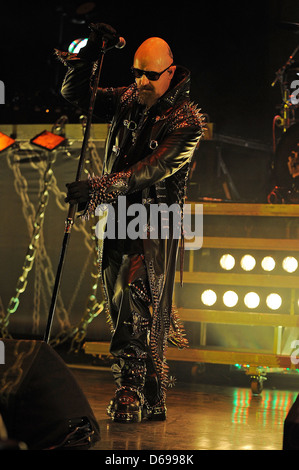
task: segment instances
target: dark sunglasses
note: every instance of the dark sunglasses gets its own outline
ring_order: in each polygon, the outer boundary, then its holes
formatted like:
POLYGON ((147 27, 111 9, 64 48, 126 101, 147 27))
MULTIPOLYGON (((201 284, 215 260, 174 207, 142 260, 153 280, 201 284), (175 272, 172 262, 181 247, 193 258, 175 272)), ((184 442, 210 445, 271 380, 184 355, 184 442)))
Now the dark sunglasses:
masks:
POLYGON ((131 68, 135 78, 141 78, 144 74, 148 80, 153 81, 157 81, 163 73, 165 73, 173 64, 172 62, 166 69, 161 72, 147 71, 142 70, 132 67, 131 68))

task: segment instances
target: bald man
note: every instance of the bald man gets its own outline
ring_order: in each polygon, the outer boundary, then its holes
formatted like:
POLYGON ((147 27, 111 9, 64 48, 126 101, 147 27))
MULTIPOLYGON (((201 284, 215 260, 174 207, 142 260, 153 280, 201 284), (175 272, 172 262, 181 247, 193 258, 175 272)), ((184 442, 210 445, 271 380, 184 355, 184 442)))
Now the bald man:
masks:
POLYGON ((176 68, 173 64, 173 58, 172 53, 167 43, 163 39, 154 37, 143 42, 136 52, 134 58, 134 66, 135 70, 154 71, 162 71, 162 73, 157 81, 150 81, 145 74, 136 77, 136 82, 139 95, 139 102, 149 108, 154 105, 159 98, 168 90, 176 68))
MULTIPOLYGON (((112 370, 116 385, 115 395, 108 406, 108 413, 112 420, 122 422, 139 422, 143 420, 166 420, 166 390, 171 382, 165 357, 168 341, 182 348, 188 345, 182 325, 173 307, 172 301, 179 241, 170 222, 168 238, 153 233, 154 228, 150 219, 151 207, 168 207, 173 204, 181 211, 186 196, 186 182, 193 153, 203 133, 202 115, 189 98, 190 84, 190 72, 185 68, 176 64, 169 46, 162 38, 152 37, 143 42, 135 53, 132 69, 134 82, 127 87, 98 89, 94 113, 111 124, 107 140, 103 165, 103 174, 91 177, 87 180, 68 184, 67 201, 83 210, 83 217, 89 217, 99 205, 104 204, 109 207, 108 222, 123 220, 123 213, 127 210, 127 230, 124 237, 124 227, 115 226, 115 236, 104 235, 100 248, 100 268, 107 308, 107 313, 112 330, 110 351, 114 358, 112 370), (142 208, 146 214, 146 220, 136 238, 129 229, 133 209, 142 208)), ((111 44, 117 40, 117 33, 108 25, 99 24, 95 26, 86 47, 77 55, 57 51, 58 56, 68 68, 61 90, 65 99, 87 110, 90 100, 90 80, 94 62, 98 56, 103 37, 111 44)))

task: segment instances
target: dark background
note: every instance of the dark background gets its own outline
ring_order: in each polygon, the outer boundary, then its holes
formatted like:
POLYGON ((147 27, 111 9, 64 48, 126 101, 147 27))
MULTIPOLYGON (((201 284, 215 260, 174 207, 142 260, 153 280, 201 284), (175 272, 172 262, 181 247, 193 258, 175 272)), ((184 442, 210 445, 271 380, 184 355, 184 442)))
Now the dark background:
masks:
POLYGON ((192 1, 182 2, 92 2, 97 6, 88 16, 78 14, 78 8, 86 4, 82 1, 38 2, 5 2, 6 6, 1 6, 0 77, 6 88, 6 104, 0 107, 0 123, 52 123, 63 114, 67 114, 71 122, 78 122, 77 114, 64 101, 58 93, 66 68, 53 57, 53 48, 66 49, 73 39, 88 36, 88 23, 96 20, 110 24, 126 39, 127 45, 123 50, 114 50, 106 54, 101 81, 102 86, 128 85, 132 80, 130 68, 135 50, 145 38, 158 35, 168 41, 173 51, 176 63, 187 66, 192 72, 192 97, 209 116, 218 133, 271 144, 273 119, 281 102, 280 86, 271 87, 276 71, 282 66, 299 43, 299 29, 282 26, 282 22, 299 23, 299 2, 295 0, 266 0, 246 2, 192 1))

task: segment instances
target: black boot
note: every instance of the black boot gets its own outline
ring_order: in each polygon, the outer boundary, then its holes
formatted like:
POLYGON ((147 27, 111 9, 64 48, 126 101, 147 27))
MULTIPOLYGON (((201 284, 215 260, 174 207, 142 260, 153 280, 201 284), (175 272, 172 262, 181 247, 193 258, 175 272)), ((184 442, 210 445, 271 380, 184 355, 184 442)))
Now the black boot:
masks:
POLYGON ((150 366, 147 374, 147 367, 145 359, 138 358, 130 356, 130 354, 126 354, 117 361, 112 367, 115 380, 118 387, 113 398, 110 402, 107 411, 112 420, 116 422, 141 422, 142 419, 159 421, 166 420, 167 409, 164 398, 159 397, 159 389, 156 374, 152 371, 150 366))
POLYGON ((112 367, 114 377, 117 387, 114 398, 110 402, 107 411, 112 420, 118 422, 140 422, 143 417, 143 410, 145 401, 143 391, 146 374, 146 366, 145 359, 141 357, 137 358, 134 352, 130 351, 123 354, 112 367))
POLYGON ((143 409, 143 418, 149 420, 161 421, 166 420, 167 410, 165 402, 165 398, 160 396, 160 388, 158 382, 157 376, 152 365, 152 361, 147 361, 147 373, 144 388, 144 393, 145 401, 143 409))
POLYGON ((144 396, 136 389, 131 388, 127 386, 124 386, 116 390, 115 397, 111 400, 107 410, 108 414, 114 422, 121 422, 123 423, 134 422, 138 423, 142 421, 143 417, 144 396))

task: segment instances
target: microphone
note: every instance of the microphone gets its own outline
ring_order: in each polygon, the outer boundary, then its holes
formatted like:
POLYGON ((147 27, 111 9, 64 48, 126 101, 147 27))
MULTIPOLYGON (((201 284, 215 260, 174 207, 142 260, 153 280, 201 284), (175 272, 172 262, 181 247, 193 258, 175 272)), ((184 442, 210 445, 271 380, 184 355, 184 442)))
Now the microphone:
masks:
POLYGON ((108 30, 111 28, 112 29, 110 26, 103 24, 99 24, 100 28, 97 27, 97 25, 93 23, 89 25, 89 29, 94 32, 97 33, 102 32, 104 39, 106 35, 107 40, 112 39, 117 42, 110 48, 116 47, 114 48, 120 49, 124 48, 126 44, 125 38, 116 36, 114 30, 112 31, 108 30))
POLYGON ((122 37, 117 38, 119 39, 119 42, 114 46, 118 49, 121 49, 125 47, 126 43, 125 39, 122 37))

